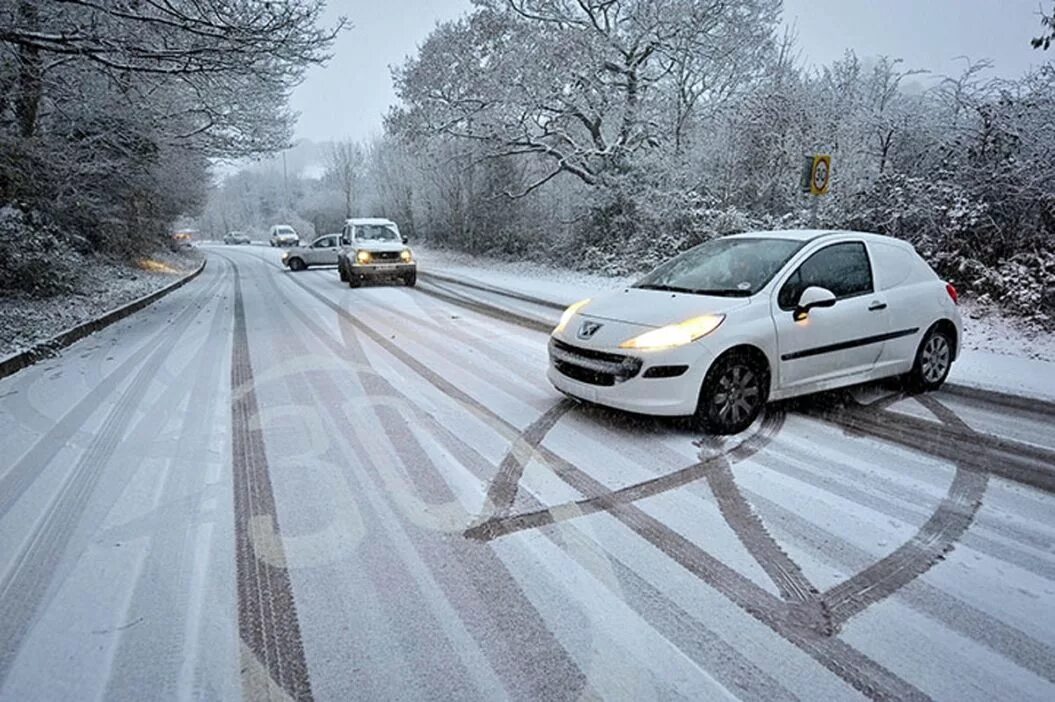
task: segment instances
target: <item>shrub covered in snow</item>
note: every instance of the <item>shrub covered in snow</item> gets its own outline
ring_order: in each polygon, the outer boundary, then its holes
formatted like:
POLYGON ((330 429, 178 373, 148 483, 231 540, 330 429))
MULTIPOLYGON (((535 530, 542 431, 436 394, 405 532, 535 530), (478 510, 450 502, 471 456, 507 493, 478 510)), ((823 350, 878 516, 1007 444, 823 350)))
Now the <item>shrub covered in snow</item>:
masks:
POLYGON ((72 290, 82 255, 75 247, 73 238, 65 235, 56 227, 47 223, 43 216, 35 212, 25 213, 13 206, 0 208, 0 291, 22 291, 38 296, 45 296, 72 290))

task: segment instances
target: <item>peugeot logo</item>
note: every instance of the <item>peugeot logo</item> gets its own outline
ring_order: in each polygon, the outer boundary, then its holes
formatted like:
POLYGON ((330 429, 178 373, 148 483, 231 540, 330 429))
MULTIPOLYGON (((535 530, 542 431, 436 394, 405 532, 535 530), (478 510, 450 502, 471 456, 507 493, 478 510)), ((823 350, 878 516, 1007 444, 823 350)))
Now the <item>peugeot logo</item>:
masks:
POLYGON ((596 333, 603 325, 592 321, 583 321, 580 326, 577 335, 579 339, 587 340, 593 337, 596 333))

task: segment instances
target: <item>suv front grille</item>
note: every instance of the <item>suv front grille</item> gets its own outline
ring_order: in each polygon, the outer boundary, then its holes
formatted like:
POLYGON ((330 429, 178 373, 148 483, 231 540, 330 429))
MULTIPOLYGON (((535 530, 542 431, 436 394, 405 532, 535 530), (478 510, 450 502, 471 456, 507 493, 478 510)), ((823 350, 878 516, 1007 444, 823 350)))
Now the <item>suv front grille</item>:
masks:
POLYGON ((643 360, 633 357, 581 348, 550 338, 549 355, 555 369, 566 376, 587 384, 603 386, 612 386, 635 377, 641 370, 643 360))
POLYGON ((388 252, 376 252, 372 253, 373 261, 379 263, 392 263, 400 261, 400 252, 394 251, 388 252))

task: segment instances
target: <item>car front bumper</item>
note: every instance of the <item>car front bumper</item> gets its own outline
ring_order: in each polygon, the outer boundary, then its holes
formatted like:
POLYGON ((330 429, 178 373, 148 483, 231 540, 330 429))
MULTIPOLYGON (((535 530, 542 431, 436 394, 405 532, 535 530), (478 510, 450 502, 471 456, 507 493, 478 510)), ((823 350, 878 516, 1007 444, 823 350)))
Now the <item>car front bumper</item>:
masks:
POLYGON ((380 263, 366 264, 352 263, 350 266, 351 273, 356 276, 367 278, 399 277, 412 273, 416 273, 416 262, 406 263, 400 262, 398 263, 380 263))
POLYGON ((686 416, 695 413, 704 377, 714 357, 705 348, 695 344, 679 349, 629 354, 613 351, 599 352, 561 340, 551 340, 547 378, 556 389, 578 399, 636 413, 663 416, 686 416), (613 363, 619 354, 634 361, 613 363), (593 358, 580 354, 584 351, 590 356, 610 356, 614 358, 593 358), (679 373, 671 377, 664 377, 665 373, 679 373))

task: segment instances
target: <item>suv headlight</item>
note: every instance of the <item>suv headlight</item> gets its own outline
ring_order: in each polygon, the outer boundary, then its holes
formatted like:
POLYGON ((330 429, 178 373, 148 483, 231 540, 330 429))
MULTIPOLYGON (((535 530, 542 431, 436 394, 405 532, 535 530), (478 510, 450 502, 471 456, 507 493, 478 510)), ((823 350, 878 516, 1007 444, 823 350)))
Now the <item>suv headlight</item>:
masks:
POLYGON ((410 249, 403 249, 400 254, 400 258, 402 262, 407 263, 412 262, 413 258, 412 253, 410 249))
POLYGON ((357 263, 362 264, 367 264, 371 263, 373 258, 371 253, 369 251, 361 250, 356 252, 356 259, 357 263))
POLYGON ((721 325, 725 318, 725 314, 716 314, 697 317, 675 324, 665 326, 645 333, 621 343, 620 348, 626 349, 649 350, 656 350, 674 348, 689 344, 713 332, 721 325))

